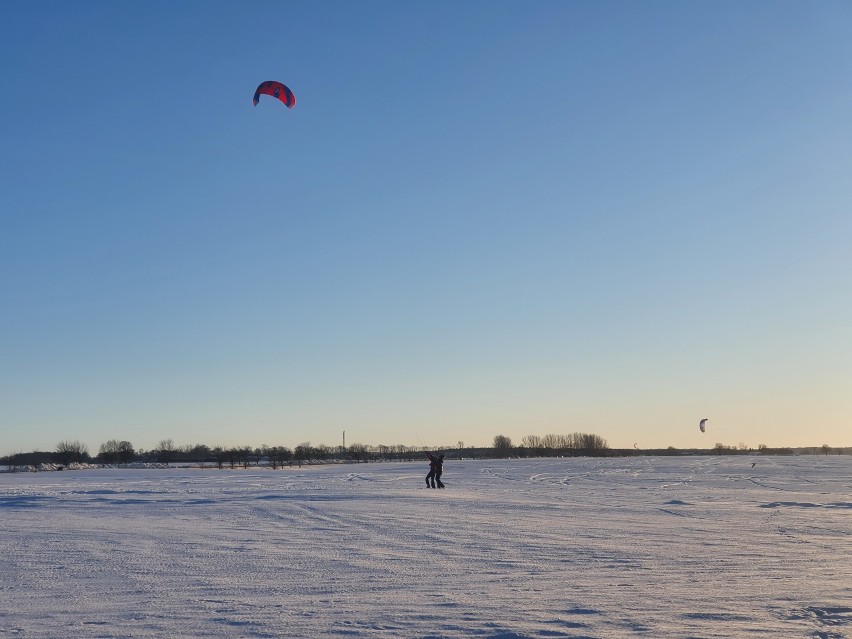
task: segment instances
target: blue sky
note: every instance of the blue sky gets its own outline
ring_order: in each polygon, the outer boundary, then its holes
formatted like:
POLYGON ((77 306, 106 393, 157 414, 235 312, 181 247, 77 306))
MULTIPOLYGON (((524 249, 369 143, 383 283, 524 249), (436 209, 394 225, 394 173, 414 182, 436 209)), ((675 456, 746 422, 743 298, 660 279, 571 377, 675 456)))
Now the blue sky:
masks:
POLYGON ((61 439, 81 439, 93 450, 114 437, 148 449, 166 437, 180 444, 337 444, 345 428, 348 442, 424 445, 489 445, 495 435, 594 432, 614 446, 852 445, 852 215, 852 71, 851 6, 841 2, 436 2, 11 2, 0 26, 0 168, 4 177, 0 191, 0 453, 53 448, 61 439), (268 97, 252 108, 253 89, 269 78, 287 83, 298 99, 292 111, 268 97), (696 427, 702 417, 711 418, 705 436, 696 427))

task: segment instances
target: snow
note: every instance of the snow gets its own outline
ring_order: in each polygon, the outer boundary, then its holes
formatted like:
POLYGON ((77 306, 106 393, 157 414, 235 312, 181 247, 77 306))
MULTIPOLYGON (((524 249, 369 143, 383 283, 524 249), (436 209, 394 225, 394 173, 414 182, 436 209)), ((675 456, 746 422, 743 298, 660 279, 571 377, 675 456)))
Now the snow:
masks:
POLYGON ((768 637, 832 639, 852 638, 852 457, 702 457, 454 461, 445 463, 446 490, 425 489, 427 463, 349 464, 275 470, 113 469, 0 475, 0 637, 397 637, 516 639, 655 637, 699 638, 768 637))

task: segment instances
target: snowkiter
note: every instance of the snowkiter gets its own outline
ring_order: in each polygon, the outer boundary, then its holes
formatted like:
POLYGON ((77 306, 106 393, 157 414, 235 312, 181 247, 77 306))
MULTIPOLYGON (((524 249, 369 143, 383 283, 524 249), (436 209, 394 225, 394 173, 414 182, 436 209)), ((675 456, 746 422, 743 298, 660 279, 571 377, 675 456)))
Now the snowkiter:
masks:
POLYGON ((429 472, 426 477, 426 484, 427 488, 436 488, 436 483, 435 478, 437 470, 438 464, 438 459, 430 453, 426 453, 427 457, 430 462, 430 467, 429 472))

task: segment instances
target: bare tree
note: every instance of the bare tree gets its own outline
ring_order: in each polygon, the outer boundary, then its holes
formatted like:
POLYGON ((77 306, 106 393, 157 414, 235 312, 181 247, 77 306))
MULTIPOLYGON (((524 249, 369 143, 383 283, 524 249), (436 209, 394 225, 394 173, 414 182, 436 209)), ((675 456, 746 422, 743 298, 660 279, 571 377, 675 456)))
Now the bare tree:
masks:
POLYGON ((169 438, 160 441, 157 446, 156 450, 157 456, 160 462, 168 464, 174 457, 177 450, 173 440, 169 438))
POLYGON ((203 468, 204 462, 212 458, 213 456, 212 450, 206 445, 202 444, 197 444, 193 445, 187 445, 178 451, 180 453, 187 459, 191 461, 199 461, 203 468))
POLYGON ((122 463, 126 465, 134 460, 136 454, 132 444, 128 441, 124 440, 121 441, 113 439, 101 444, 97 458, 100 463, 109 464, 122 463))
POLYGON ((119 447, 120 441, 113 439, 101 444, 99 448, 99 452, 96 459, 101 463, 106 464, 113 464, 117 462, 119 457, 119 447))
POLYGON ((241 456, 241 449, 234 447, 229 447, 225 452, 226 459, 231 469, 234 469, 240 460, 241 456))
POLYGON ((283 446, 279 446, 274 448, 273 454, 279 465, 283 466, 283 465, 291 460, 293 455, 292 451, 288 448, 283 446))
POLYGON ((594 434, 582 433, 574 434, 581 443, 580 449, 587 451, 598 451, 609 448, 607 442, 601 437, 594 434))
POLYGON ((224 463, 226 459, 226 450, 221 446, 216 446, 210 451, 216 461, 218 469, 222 469, 224 463))
POLYGON ((506 457, 511 454, 512 446, 512 442, 510 437, 503 435, 498 435, 494 437, 493 446, 495 450, 495 454, 499 457, 506 457))
POLYGON ((305 442, 296 446, 293 457, 299 464, 301 466, 302 461, 305 461, 311 458, 312 448, 310 442, 305 442))
POLYGON ((355 459, 360 462, 365 461, 368 452, 368 448, 365 444, 355 443, 349 447, 349 452, 351 456, 355 459))
POLYGON ((119 461, 126 465, 134 460, 135 456, 135 451, 133 445, 128 441, 120 441, 119 444, 118 457, 119 455, 119 461))
POLYGON ((542 438, 537 435, 528 435, 522 438, 522 444, 525 448, 533 450, 538 449, 542 447, 542 438))
POLYGON ((88 446, 77 440, 73 441, 63 440, 58 443, 56 447, 56 454, 60 462, 64 464, 68 464, 74 462, 83 463, 89 459, 88 446))
POLYGON ((564 435, 548 434, 541 438, 541 447, 544 448, 554 450, 560 450, 568 447, 566 438, 564 435))

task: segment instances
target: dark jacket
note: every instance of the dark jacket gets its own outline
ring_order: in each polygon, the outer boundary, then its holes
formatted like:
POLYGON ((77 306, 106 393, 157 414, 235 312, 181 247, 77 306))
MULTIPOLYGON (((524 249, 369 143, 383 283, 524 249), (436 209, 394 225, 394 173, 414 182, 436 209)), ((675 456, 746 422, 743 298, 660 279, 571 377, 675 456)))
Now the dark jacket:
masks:
POLYGON ((427 452, 427 456, 430 461, 430 472, 434 472, 438 474, 442 473, 443 465, 444 455, 435 456, 427 452))
POLYGON ((436 457, 430 453, 427 453, 427 457, 430 462, 430 473, 438 471, 440 473, 440 463, 436 457))

